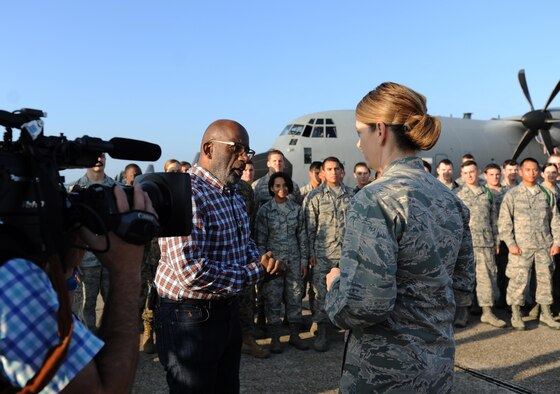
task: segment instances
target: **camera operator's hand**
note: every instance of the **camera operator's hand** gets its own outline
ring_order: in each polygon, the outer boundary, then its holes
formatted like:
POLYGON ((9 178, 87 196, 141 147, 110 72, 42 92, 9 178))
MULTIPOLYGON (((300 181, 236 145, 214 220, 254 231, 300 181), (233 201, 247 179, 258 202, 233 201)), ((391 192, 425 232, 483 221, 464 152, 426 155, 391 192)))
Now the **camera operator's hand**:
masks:
MULTIPOLYGON (((99 259, 109 270, 113 269, 124 270, 131 269, 135 271, 139 270, 144 248, 143 246, 135 245, 126 242, 112 232, 108 234, 110 242, 110 249, 104 253, 95 253, 99 259)), ((134 188, 134 210, 146 211, 157 216, 148 195, 143 191, 138 184, 134 188)), ((101 250, 106 249, 106 236, 97 236, 83 226, 80 230, 80 236, 84 243, 95 250, 101 250)), ((130 209, 124 191, 118 186, 114 188, 114 193, 117 207, 120 213, 128 212, 130 209)))
POLYGON ((285 271, 285 267, 283 265, 279 260, 274 258, 272 252, 270 251, 261 256, 260 264, 263 265, 267 273, 271 275, 280 275, 285 271))
MULTIPOLYGON (((110 286, 108 298, 105 303, 102 322, 97 335, 105 342, 102 351, 76 375, 66 387, 64 392, 74 393, 95 392, 103 393, 108 392, 130 392, 133 383, 138 357, 138 323, 140 316, 138 305, 138 299, 140 292, 140 272, 144 246, 134 245, 126 242, 112 232, 108 234, 110 241, 110 249, 104 253, 97 253, 99 260, 109 269, 110 277, 110 286)), ((146 211, 155 214, 151 201, 138 185, 134 187, 134 209, 146 211)), ((106 237, 95 235, 88 230, 84 229, 79 232, 84 243, 100 251, 106 248, 106 237)), ((129 208, 124 191, 119 187, 115 187, 114 191, 119 212, 127 212, 129 208)))

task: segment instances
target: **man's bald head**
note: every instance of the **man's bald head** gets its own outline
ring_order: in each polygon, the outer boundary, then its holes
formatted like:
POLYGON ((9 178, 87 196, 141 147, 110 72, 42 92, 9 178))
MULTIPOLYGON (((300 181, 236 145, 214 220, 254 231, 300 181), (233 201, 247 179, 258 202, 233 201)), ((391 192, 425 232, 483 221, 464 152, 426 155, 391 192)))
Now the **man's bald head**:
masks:
POLYGON ((241 143, 249 147, 249 137, 245 128, 236 121, 224 119, 220 119, 215 121, 209 125, 204 134, 202 139, 201 150, 202 153, 204 144, 212 140, 231 141, 241 143))
POLYGON ((245 167, 245 161, 247 157, 243 154, 235 153, 236 149, 233 143, 240 144, 249 149, 249 136, 247 131, 242 125, 235 121, 224 119, 220 119, 215 121, 209 125, 204 134, 202 140, 198 165, 209 171, 221 181, 226 184, 236 183, 240 178, 245 167))

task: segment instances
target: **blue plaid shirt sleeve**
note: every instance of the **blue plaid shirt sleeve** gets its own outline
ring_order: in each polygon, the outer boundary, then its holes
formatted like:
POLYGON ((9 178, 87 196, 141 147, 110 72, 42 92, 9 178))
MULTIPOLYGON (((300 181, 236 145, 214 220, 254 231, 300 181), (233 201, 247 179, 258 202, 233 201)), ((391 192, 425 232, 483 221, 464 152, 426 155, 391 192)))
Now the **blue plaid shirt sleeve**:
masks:
MULTIPOLYGON (((22 387, 33 377, 41 365, 48 350, 59 342, 57 334, 57 311, 59 306, 56 294, 45 272, 31 262, 21 259, 12 259, 0 266, 0 379, 7 379, 11 385, 22 387)), ((104 343, 74 318, 74 329, 66 358, 51 382, 43 389, 42 393, 58 393, 89 363, 102 347, 104 343)))

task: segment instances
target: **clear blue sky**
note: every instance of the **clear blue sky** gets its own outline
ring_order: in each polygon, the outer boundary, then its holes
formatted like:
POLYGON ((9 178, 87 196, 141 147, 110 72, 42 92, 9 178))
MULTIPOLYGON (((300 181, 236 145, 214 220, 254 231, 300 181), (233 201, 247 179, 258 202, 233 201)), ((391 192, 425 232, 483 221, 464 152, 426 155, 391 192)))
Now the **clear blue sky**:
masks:
MULTIPOLYGON (((556 1, 374 1, 186 1, 32 1, 5 1, 1 8, 0 109, 38 108, 47 111, 46 134, 65 133, 70 139, 86 134, 107 139, 116 136, 148 140, 162 146, 162 159, 155 166, 159 171, 167 158, 191 161, 198 149, 202 132, 215 118, 235 118, 249 130, 252 146, 258 153, 267 150, 288 121, 306 113, 334 109, 353 109, 364 94, 382 82, 389 80, 405 84, 427 95, 430 114, 446 116, 472 112, 477 119, 524 114, 529 109, 517 81, 517 70, 525 68, 534 106, 542 107, 560 76, 560 56, 558 49, 560 2, 556 1)), ((107 173, 114 176, 126 163, 108 158, 107 173)), ((69 180, 75 179, 82 170, 66 174, 69 180)), ((558 97, 552 106, 560 106, 558 97)))

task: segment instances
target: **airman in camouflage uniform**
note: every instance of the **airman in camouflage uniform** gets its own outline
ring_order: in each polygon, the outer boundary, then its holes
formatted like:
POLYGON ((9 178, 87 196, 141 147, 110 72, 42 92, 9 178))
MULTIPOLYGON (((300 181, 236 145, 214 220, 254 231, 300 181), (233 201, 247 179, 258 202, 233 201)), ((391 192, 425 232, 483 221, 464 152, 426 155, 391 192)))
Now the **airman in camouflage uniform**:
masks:
POLYGON ((341 274, 331 283, 326 302, 326 309, 332 323, 347 330, 345 357, 340 385, 341 393, 382 392, 400 392, 451 393, 453 382, 455 344, 452 324, 456 305, 469 306, 474 280, 474 261, 469 226, 469 211, 457 197, 438 180, 424 171, 421 159, 414 157, 406 157, 393 162, 385 170, 383 176, 356 194, 348 211, 340 268, 341 274))
MULTIPOLYGON (((254 328, 255 288, 254 284, 251 286, 245 286, 239 295, 239 311, 243 342, 242 343, 242 353, 249 354, 257 358, 269 358, 270 352, 258 345, 255 339, 254 328)), ((237 184, 237 192, 243 199, 245 203, 246 211, 249 217, 249 221, 252 235, 254 232, 256 207, 254 197, 254 193, 250 184, 241 179, 237 184)))
POLYGON ((281 321, 281 306, 283 299, 290 328, 290 338, 289 343, 301 350, 307 350, 308 346, 299 338, 299 326, 302 320, 303 276, 307 270, 308 251, 307 246, 307 237, 303 212, 300 206, 294 202, 289 200, 280 204, 273 199, 262 206, 257 215, 256 228, 256 240, 260 251, 272 251, 273 256, 287 266, 286 275, 271 280, 263 284, 263 291, 265 298, 267 320, 270 327, 272 342, 271 351, 276 352, 282 352, 279 340, 279 333, 281 321))
POLYGON ((495 316, 492 311, 497 287, 497 268, 493 257, 499 246, 497 222, 498 214, 492 193, 487 187, 478 185, 478 167, 475 161, 466 161, 460 166, 463 179, 463 185, 456 194, 470 210, 470 220, 469 224, 471 232, 475 258, 476 276, 476 295, 478 302, 483 311, 481 318, 481 322, 500 328, 506 327, 506 323, 495 316))
MULTIPOLYGON (((273 149, 268 152, 267 161, 267 165, 269 172, 264 176, 255 181, 251 185, 254 191, 254 198, 257 211, 264 204, 272 199, 272 196, 269 194, 268 183, 272 174, 277 172, 281 172, 285 170, 285 160, 284 155, 281 151, 273 149)), ((293 184, 294 190, 289 198, 299 204, 301 204, 301 198, 298 185, 294 182, 293 184)))
MULTIPOLYGON (((98 295, 101 294, 103 301, 106 302, 108 298, 109 288, 109 272, 101 263, 92 252, 86 251, 80 266, 81 275, 79 284, 75 292, 74 303, 73 309, 78 316, 83 317, 85 323, 90 330, 96 330, 96 308, 98 295)), ((68 188, 72 191, 98 184, 110 187, 114 186, 116 182, 105 174, 105 167, 106 159, 105 154, 101 154, 95 166, 87 169, 86 174, 79 179, 68 188)))
POLYGON ((310 164, 308 173, 310 180, 310 182, 300 188, 299 192, 301 200, 299 203, 301 205, 303 204, 310 192, 314 190, 321 185, 322 182, 320 177, 322 162, 318 161, 315 161, 310 164))
POLYGON ((157 267, 160 257, 160 251, 158 243, 158 238, 154 238, 152 241, 146 244, 144 250, 144 254, 141 269, 141 285, 140 306, 140 310, 144 328, 143 336, 140 351, 150 354, 155 353, 155 347, 153 339, 153 323, 154 319, 153 312, 148 302, 148 294, 154 280, 157 267))
POLYGON ((309 195, 305 208, 306 222, 309 244, 309 257, 312 274, 312 282, 316 298, 313 304, 313 321, 317 323, 317 337, 313 347, 318 351, 327 351, 329 346, 326 335, 328 319, 324 309, 324 304, 326 292, 326 276, 331 269, 339 264, 341 253, 346 217, 346 210, 354 194, 353 189, 341 183, 342 179, 338 158, 326 158, 323 163, 323 169, 325 173, 326 181, 309 195))
MULTIPOLYGON (((553 290, 553 304, 551 308, 554 313, 560 313, 560 255, 556 255, 554 258, 554 269, 552 278, 553 290)), ((551 164, 555 164, 557 171, 560 167, 560 154, 554 154, 549 156, 548 160, 543 172, 543 178, 545 171, 550 171, 550 169, 546 170, 546 168, 551 164)), ((558 171, 558 175, 556 179, 556 183, 554 187, 550 187, 549 190, 553 190, 556 198, 557 207, 560 209, 560 171, 558 171)), ((543 186, 546 187, 546 183, 543 182, 543 186)))
POLYGON ((249 217, 249 220, 252 233, 253 233, 254 226, 256 215, 256 205, 254 197, 254 192, 250 184, 242 180, 241 180, 236 184, 237 189, 237 193, 242 197, 245 203, 246 207, 246 211, 249 217))
POLYGON ((514 160, 508 160, 510 159, 504 161, 502 168, 503 168, 502 175, 503 173, 503 179, 501 185, 505 187, 512 188, 519 184, 518 176, 519 172, 518 167, 518 163, 514 160))
POLYGON ((500 238, 506 243, 509 249, 509 260, 506 270, 506 275, 510 278, 507 290, 507 302, 512 308, 512 315, 511 324, 515 329, 524 330, 525 326, 521 316, 520 308, 525 302, 525 293, 529 280, 531 270, 534 264, 537 281, 536 292, 536 300, 541 309, 540 323, 555 329, 560 329, 560 324, 552 318, 550 307, 553 301, 552 296, 552 277, 553 263, 552 256, 560 252, 560 220, 554 194, 549 192, 536 182, 539 172, 538 162, 531 158, 527 158, 521 164, 521 175, 523 182, 509 191, 505 196, 501 207, 498 225, 500 238))
MULTIPOLYGON (((501 185, 501 168, 498 164, 490 163, 485 167, 484 171, 486 182, 486 186, 492 194, 492 198, 498 213, 499 214, 502 201, 506 193, 510 187, 501 185)), ((508 260, 508 248, 502 240, 499 240, 499 251, 495 258, 497 270, 497 284, 499 295, 496 303, 496 307, 503 308, 507 307, 506 298, 506 292, 508 283, 508 279, 505 273, 508 260)))

